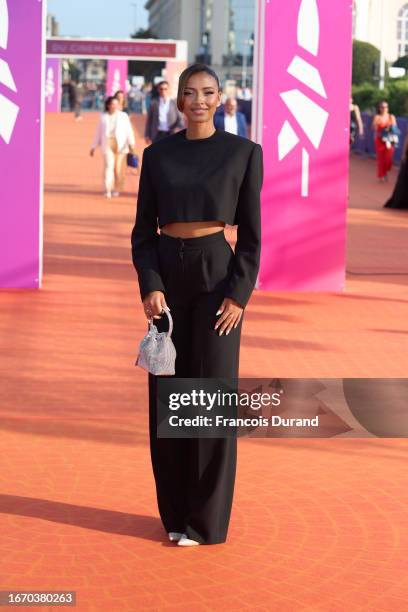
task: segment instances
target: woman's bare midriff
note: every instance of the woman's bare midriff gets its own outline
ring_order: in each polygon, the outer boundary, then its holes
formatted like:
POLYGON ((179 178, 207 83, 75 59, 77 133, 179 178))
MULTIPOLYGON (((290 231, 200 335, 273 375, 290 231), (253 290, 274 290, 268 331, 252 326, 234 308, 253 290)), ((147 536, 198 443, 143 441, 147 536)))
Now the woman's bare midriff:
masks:
POLYGON ((197 237, 217 232, 224 228, 226 224, 224 222, 216 221, 199 221, 195 222, 179 222, 169 223, 163 226, 160 230, 165 234, 167 234, 173 237, 187 238, 192 237, 197 237))

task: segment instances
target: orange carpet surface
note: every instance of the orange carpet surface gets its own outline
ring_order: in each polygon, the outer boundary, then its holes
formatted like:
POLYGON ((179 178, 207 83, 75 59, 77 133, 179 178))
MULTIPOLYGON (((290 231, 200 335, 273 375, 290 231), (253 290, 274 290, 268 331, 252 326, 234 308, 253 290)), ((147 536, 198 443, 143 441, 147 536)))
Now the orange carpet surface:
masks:
MULTIPOLYGON (((44 276, 41 290, 8 290, 0 292, 1 377, 0 398, 0 590, 77 591, 77 610, 111 611, 140 610, 241 610, 350 612, 366 611, 391 612, 408 611, 408 445, 406 439, 253 439, 240 438, 235 493, 228 539, 226 544, 185 548, 168 542, 158 515, 148 444, 147 374, 134 366, 138 343, 147 330, 130 253, 130 233, 135 217, 138 176, 128 171, 124 196, 108 201, 102 197, 102 155, 88 156, 98 115, 86 113, 82 121, 75 121, 72 114, 47 115, 45 129, 44 276)), ((345 293, 273 293, 255 290, 246 311, 241 348, 240 377, 406 377, 408 348, 408 269, 407 246, 408 212, 382 209, 397 176, 394 168, 389 184, 377 184, 374 160, 351 157, 347 244, 347 277, 345 293)), ((140 156, 143 148, 143 117, 133 117, 140 156)))

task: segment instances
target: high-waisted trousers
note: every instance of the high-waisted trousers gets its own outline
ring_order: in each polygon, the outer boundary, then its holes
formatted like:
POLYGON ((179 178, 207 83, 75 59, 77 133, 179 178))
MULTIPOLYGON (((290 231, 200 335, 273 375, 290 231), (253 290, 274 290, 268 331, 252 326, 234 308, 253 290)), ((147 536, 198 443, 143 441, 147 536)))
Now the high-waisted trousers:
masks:
MULTIPOLYGON (((237 327, 227 335, 213 328, 220 316, 216 314, 224 299, 223 291, 233 267, 234 253, 222 230, 205 236, 186 238, 175 238, 163 233, 159 235, 158 252, 161 276, 166 289, 165 296, 173 321, 172 339, 176 349, 175 376, 186 378, 238 378, 240 342, 243 313, 237 327)), ((158 507, 162 522, 167 532, 172 531, 186 533, 189 538, 204 544, 222 543, 226 541, 232 506, 237 460, 237 437, 197 438, 157 438, 157 376, 149 373, 149 425, 151 458, 156 487, 158 507)), ((161 318, 153 320, 159 331, 168 330, 168 317, 163 313, 161 318)))

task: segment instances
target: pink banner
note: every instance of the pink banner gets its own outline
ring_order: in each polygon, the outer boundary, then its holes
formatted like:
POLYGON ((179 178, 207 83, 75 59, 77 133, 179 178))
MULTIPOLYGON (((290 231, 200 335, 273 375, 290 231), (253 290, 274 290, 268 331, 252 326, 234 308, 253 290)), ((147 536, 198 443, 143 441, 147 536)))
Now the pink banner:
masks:
POLYGON ((23 11, 20 3, 13 0, 0 0, 0 7, 0 166, 1 170, 0 199, 0 288, 38 288, 41 282, 42 218, 42 122, 44 96, 42 35, 44 3, 37 0, 25 0, 23 11))
POLYGON ((142 42, 134 40, 123 41, 88 40, 62 39, 55 38, 46 40, 46 49, 47 55, 86 57, 135 57, 158 58, 175 58, 177 49, 176 43, 161 42, 159 40, 152 42, 142 42))
POLYGON ((263 106, 262 111, 262 140, 265 173, 262 194, 262 251, 258 287, 264 290, 292 290, 335 291, 343 289, 345 277, 346 210, 348 198, 349 120, 349 100, 351 83, 352 29, 352 3, 340 0, 297 0, 281 3, 260 1, 260 30, 264 35, 263 69, 261 73, 263 106))
POLYGON ((108 60, 107 65, 107 73, 106 92, 107 96, 113 95, 119 90, 127 91, 126 86, 126 81, 128 77, 128 64, 127 60, 118 60, 108 60))
POLYGON ((61 108, 61 60, 57 58, 46 58, 45 79, 45 112, 60 112, 61 108))

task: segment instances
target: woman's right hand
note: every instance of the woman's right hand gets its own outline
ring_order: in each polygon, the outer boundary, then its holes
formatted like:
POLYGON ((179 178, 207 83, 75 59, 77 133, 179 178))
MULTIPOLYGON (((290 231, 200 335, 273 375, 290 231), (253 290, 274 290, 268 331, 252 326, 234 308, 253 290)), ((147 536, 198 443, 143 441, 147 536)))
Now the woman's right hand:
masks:
POLYGON ((153 291, 148 293, 143 302, 144 311, 146 316, 148 320, 153 319, 160 319, 162 315, 163 310, 168 308, 163 291, 153 291))

